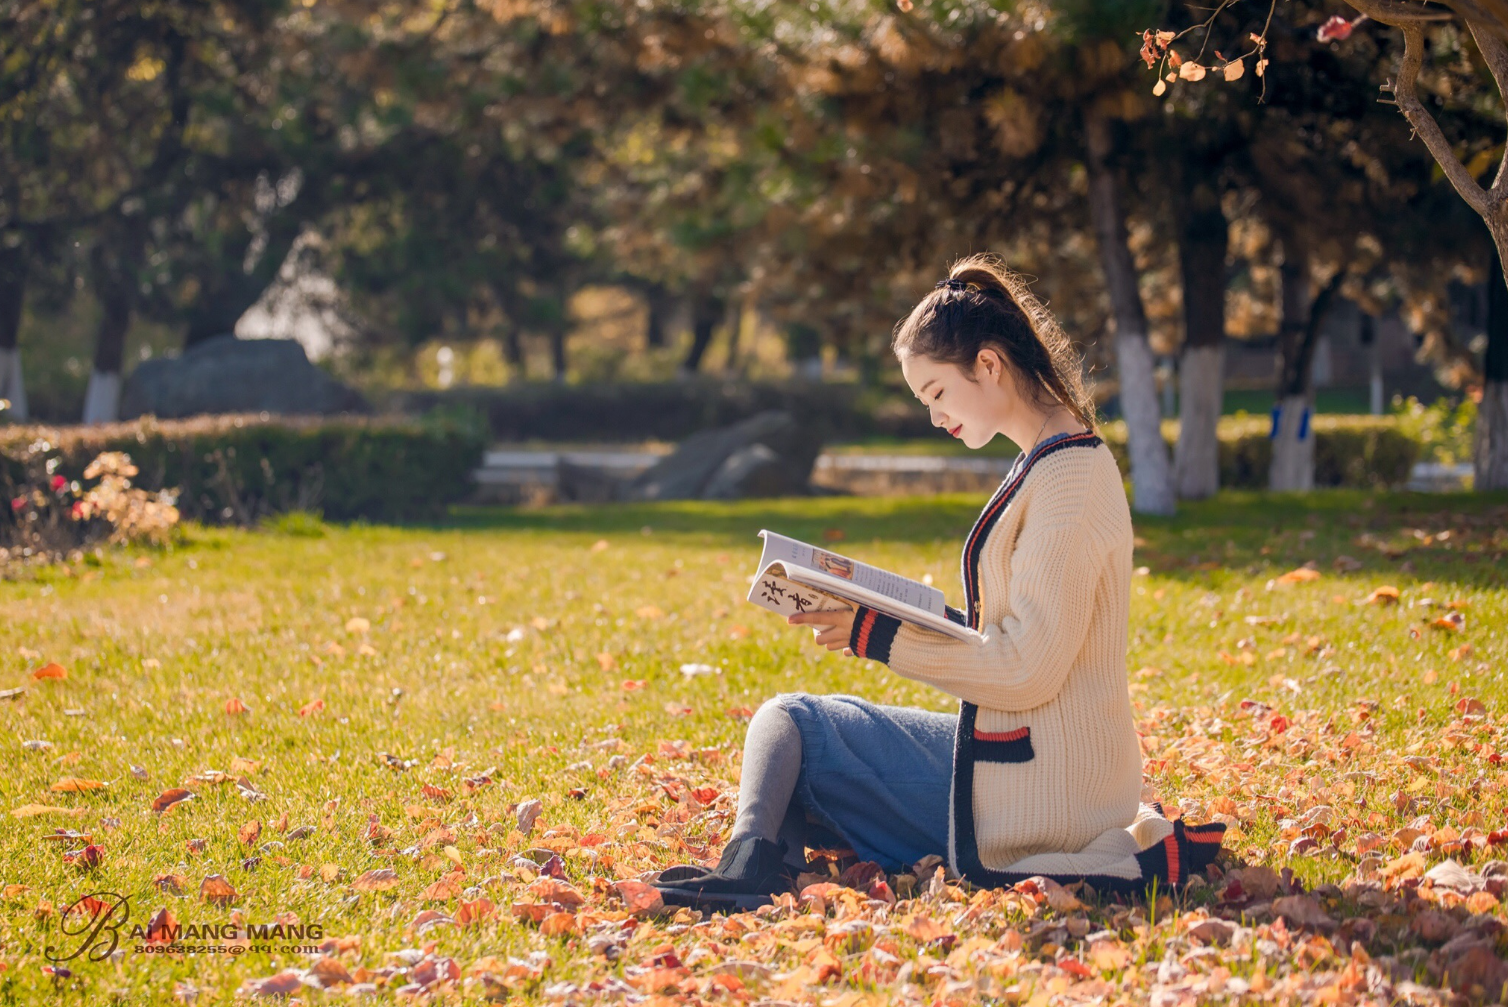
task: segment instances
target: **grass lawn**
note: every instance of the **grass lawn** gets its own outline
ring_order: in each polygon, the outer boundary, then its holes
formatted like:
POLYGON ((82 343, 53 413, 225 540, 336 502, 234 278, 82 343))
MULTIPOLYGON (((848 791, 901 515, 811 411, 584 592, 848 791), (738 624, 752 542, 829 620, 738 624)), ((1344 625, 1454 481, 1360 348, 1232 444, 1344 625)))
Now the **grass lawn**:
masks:
POLYGON ((25 688, 1 700, 0 1003, 106 1003, 229 1002, 243 984, 265 978, 312 1003, 364 981, 386 996, 456 974, 448 1001, 590 1002, 652 993, 677 1000, 858 1003, 1040 1002, 1086 996, 1143 1001, 1161 986, 1175 1004, 1213 996, 1352 1002, 1372 984, 1383 1003, 1420 984, 1495 982, 1498 897, 1420 885, 1419 874, 1450 856, 1474 868, 1491 859, 1505 819, 1503 667, 1508 656, 1508 497, 1327 492, 1304 499, 1233 493, 1184 509, 1176 520, 1139 520, 1128 667, 1151 783, 1171 812, 1229 822, 1233 875, 1151 903, 1091 897, 1083 909, 1063 892, 981 891, 910 874, 888 878, 895 906, 854 893, 725 919, 685 912, 635 919, 614 884, 675 863, 714 859, 735 813, 740 746, 751 709, 781 690, 845 694, 951 712, 957 700, 873 665, 815 649, 807 636, 742 600, 764 526, 815 539, 912 576, 930 575, 958 603, 958 551, 982 499, 949 497, 464 511, 442 528, 329 527, 297 518, 256 533, 190 528, 169 551, 126 551, 0 585, 0 691, 25 688), (179 925, 318 925, 321 937, 272 936, 241 953, 140 953, 128 929, 165 909, 179 925), (44 948, 71 953, 87 940, 60 932, 60 910, 93 891, 130 897, 116 960, 73 959, 49 976, 44 948), (1468 952, 1436 950, 1448 937, 1480 931, 1488 949, 1468 952), (527 836, 518 828, 531 800, 542 807, 527 836), (54 661, 67 678, 30 677, 54 661), (282 949, 322 944, 324 957, 282 949))

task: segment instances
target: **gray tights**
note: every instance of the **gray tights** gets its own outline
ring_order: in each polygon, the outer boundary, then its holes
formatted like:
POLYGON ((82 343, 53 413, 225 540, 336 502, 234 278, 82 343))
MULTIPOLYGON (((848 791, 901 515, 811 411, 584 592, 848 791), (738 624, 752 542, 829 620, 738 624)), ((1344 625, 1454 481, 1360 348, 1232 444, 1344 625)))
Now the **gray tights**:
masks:
POLYGON ((806 867, 805 847, 807 836, 805 809, 795 797, 795 790, 802 763, 802 741, 799 729, 789 713, 779 703, 770 701, 761 706, 749 722, 743 754, 740 784, 740 807, 730 838, 757 836, 773 842, 785 840, 787 844, 786 861, 797 866, 806 867))

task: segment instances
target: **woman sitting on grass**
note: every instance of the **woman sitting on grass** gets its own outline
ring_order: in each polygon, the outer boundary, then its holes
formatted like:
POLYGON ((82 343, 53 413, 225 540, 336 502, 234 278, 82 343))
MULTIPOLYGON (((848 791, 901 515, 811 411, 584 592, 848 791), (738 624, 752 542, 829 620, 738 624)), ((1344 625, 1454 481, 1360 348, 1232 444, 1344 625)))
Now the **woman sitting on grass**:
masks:
POLYGON ((1036 874, 1121 890, 1179 883, 1214 860, 1224 826, 1186 828, 1142 802, 1142 762, 1127 685, 1126 664, 1133 537, 1125 490, 1115 459, 1096 433, 1093 404, 1080 381, 1080 359, 1059 327, 1021 280, 990 256, 961 260, 896 329, 892 345, 907 383, 929 411, 933 423, 977 450, 1002 433, 1023 450, 965 539, 962 566, 966 608, 948 614, 977 632, 965 642, 907 624, 867 608, 792 615, 790 623, 813 625, 817 645, 886 664, 900 676, 934 685, 961 700, 958 715, 875 704, 850 695, 779 694, 762 706, 749 723, 742 764, 739 813, 717 868, 671 867, 656 882, 667 903, 717 909, 751 909, 790 887, 807 865, 805 848, 823 843, 850 847, 859 858, 898 872, 928 854, 944 855, 953 872, 977 886, 1009 885, 1036 874))

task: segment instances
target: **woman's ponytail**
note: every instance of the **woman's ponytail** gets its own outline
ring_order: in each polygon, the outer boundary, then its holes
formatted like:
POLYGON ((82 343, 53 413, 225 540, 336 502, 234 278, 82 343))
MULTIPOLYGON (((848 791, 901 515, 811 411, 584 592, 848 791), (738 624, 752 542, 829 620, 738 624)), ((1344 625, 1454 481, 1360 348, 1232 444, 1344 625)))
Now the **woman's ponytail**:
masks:
POLYGON ((957 261, 949 273, 894 330, 892 346, 895 353, 921 356, 959 366, 971 379, 978 352, 989 345, 1002 353, 1013 368, 1019 392, 1041 407, 1061 402, 1087 429, 1096 430, 1094 401, 1083 385, 1082 359, 1049 311, 1030 291, 1025 281, 994 255, 979 254, 957 261))

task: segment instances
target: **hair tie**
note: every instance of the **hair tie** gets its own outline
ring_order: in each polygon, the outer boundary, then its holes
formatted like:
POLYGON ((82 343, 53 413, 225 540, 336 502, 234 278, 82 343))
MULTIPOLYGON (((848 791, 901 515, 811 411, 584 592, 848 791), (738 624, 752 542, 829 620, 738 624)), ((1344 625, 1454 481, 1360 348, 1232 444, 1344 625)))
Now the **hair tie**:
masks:
POLYGON ((948 278, 937 282, 934 286, 934 290, 944 288, 959 292, 965 292, 968 288, 968 284, 964 281, 952 278, 948 278))

